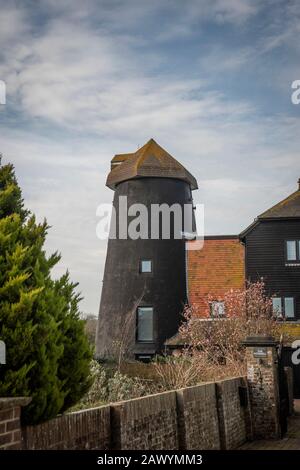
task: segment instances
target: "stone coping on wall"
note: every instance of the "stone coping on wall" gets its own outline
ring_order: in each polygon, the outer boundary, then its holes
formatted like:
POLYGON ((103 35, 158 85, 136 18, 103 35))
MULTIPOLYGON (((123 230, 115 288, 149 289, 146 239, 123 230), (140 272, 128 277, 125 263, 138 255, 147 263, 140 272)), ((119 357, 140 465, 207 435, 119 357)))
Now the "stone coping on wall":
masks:
POLYGON ((129 399, 125 400, 121 400, 116 402, 110 402, 103 405, 93 407, 75 411, 66 411, 65 413, 57 415, 55 419, 61 416, 64 416, 72 414, 78 414, 83 413, 89 411, 96 410, 100 408, 104 408, 108 406, 116 406, 124 405, 130 402, 133 404, 141 400, 145 400, 157 396, 163 397, 167 400, 169 395, 175 392, 180 392, 184 390, 190 390, 198 388, 200 386, 204 386, 213 384, 214 385, 219 384, 224 382, 228 382, 240 379, 246 380, 248 376, 234 376, 227 378, 212 381, 202 382, 187 387, 183 387, 179 389, 171 389, 163 392, 159 392, 154 394, 150 394, 139 397, 129 399))
POLYGON ((9 398, 5 397, 1 398, 0 396, 0 410, 17 407, 18 406, 22 406, 22 407, 27 405, 30 403, 32 399, 29 397, 15 397, 9 398))
POLYGON ((175 394, 176 390, 169 390, 171 391, 160 392, 162 393, 151 394, 140 397, 122 401, 110 403, 108 405, 117 409, 124 407, 127 407, 127 411, 129 409, 133 419, 136 417, 137 409, 139 414, 138 417, 140 417, 151 412, 155 413, 166 406, 172 404, 172 402, 175 407, 175 394), (135 406, 139 403, 140 405, 139 407, 135 406), (151 399, 151 401, 148 400, 151 399))
POLYGON ((50 449, 51 450, 89 450, 94 449, 103 450, 109 448, 110 437, 111 433, 110 422, 110 406, 103 406, 62 414, 50 420, 37 425, 25 426, 22 428, 23 440, 23 449, 34 450, 50 449))

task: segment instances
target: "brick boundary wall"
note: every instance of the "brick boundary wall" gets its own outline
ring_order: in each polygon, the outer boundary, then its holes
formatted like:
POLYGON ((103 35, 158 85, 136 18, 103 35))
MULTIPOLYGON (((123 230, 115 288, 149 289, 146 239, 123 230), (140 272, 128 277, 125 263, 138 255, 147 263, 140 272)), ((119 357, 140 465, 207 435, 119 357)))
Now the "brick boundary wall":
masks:
POLYGON ((23 449, 28 449, 35 450, 39 449, 62 450, 76 450, 88 450, 95 449, 104 450, 109 449, 111 436, 110 429, 110 406, 104 406, 65 414, 56 418, 41 424, 33 426, 27 426, 23 428, 23 449))
MULTIPOLYGON (((250 337, 243 343, 246 347, 247 371, 247 378, 239 377, 158 394, 112 404, 105 406, 62 415, 45 423, 34 426, 26 426, 21 429, 20 418, 21 408, 30 402, 30 398, 0 398, 0 449, 111 449, 188 450, 233 449, 239 447, 244 441, 260 438, 278 438, 280 434, 277 355, 275 339, 268 337, 250 337)), ((286 368, 290 395, 290 413, 292 413, 292 372, 286 368)))
POLYGON ((279 439, 281 435, 280 423, 279 396, 278 359, 276 347, 277 343, 272 337, 264 336, 248 337, 243 343, 246 347, 247 375, 251 407, 253 435, 254 439, 279 439))
POLYGON ((246 441, 247 435, 247 413, 240 403, 239 386, 246 386, 245 379, 241 377, 218 382, 201 384, 197 386, 148 396, 112 404, 107 406, 66 414, 36 426, 27 426, 22 429, 23 439, 23 448, 28 449, 107 449, 124 450, 128 449, 171 450, 175 449, 190 450, 232 449, 246 441))
POLYGON ((221 449, 235 449, 244 443, 247 439, 251 439, 250 412, 250 404, 246 378, 240 377, 226 380, 216 383, 219 423, 220 441, 221 449), (244 392, 244 404, 241 403, 240 390, 244 392))
POLYGON ((160 449, 174 450, 178 449, 178 436, 177 415, 176 392, 171 391, 113 404, 111 406, 112 427, 113 431, 112 438, 112 449, 132 450, 136 449, 143 450, 149 449, 154 450, 162 450, 160 449))
POLYGON ((26 405, 30 403, 31 399, 27 398, 20 397, 18 398, 0 398, 0 450, 13 450, 21 448, 21 428, 20 421, 21 407, 26 405))
POLYGON ((218 418, 216 394, 216 383, 208 383, 193 387, 186 388, 176 391, 178 411, 179 449, 185 449, 189 450, 198 449, 205 449, 220 450, 220 439, 218 418))
MULTIPOLYGON (((0 449, 15 449, 19 448, 30 449, 102 449, 171 450, 175 449, 188 450, 235 449, 247 440, 277 436, 278 428, 276 413, 278 401, 277 392, 277 372, 274 344, 260 343, 266 353, 263 359, 254 358, 256 351, 252 340, 247 343, 248 377, 239 377, 148 396, 72 413, 67 413, 49 421, 35 426, 26 426, 21 429, 20 420, 20 408, 29 403, 30 399, 18 398, 14 399, 4 398, 0 399, 0 449)), ((292 389, 292 377, 288 371, 289 377, 289 384, 292 389)))

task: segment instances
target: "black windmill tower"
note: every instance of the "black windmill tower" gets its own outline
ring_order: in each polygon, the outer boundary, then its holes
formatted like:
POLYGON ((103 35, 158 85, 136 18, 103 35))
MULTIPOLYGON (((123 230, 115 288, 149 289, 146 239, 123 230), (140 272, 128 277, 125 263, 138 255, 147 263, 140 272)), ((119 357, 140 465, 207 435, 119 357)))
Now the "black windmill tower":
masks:
MULTIPOLYGON (((134 153, 116 155, 111 162, 111 170, 107 179, 107 186, 115 191, 113 204, 116 211, 116 238, 108 240, 107 253, 100 306, 96 346, 96 355, 100 358, 107 358, 113 355, 119 347, 126 349, 127 356, 145 360, 163 351, 165 340, 176 333, 180 324, 183 307, 187 300, 186 239, 181 233, 180 239, 173 235, 177 229, 171 212, 171 239, 163 239, 161 226, 158 239, 151 239, 151 225, 153 221, 150 217, 152 205, 166 204, 170 207, 174 204, 180 205, 183 212, 184 204, 193 207, 192 190, 197 189, 197 181, 184 167, 152 139, 134 153), (121 239, 119 223, 119 202, 121 196, 126 196, 128 208, 133 204, 143 204, 148 210, 149 239, 121 239)), ((194 217, 191 209, 188 224, 188 231, 195 231, 194 217)))

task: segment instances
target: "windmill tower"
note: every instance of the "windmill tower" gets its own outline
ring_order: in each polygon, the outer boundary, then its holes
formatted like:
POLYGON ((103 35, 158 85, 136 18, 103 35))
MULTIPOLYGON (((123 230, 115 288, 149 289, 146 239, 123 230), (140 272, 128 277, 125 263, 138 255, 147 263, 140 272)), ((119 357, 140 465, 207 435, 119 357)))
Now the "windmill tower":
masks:
MULTIPOLYGON (((111 162, 111 170, 107 179, 107 186, 115 192, 113 204, 116 212, 116 238, 108 241, 107 253, 100 306, 96 346, 96 355, 103 358, 111 356, 118 345, 126 345, 129 356, 145 360, 162 351, 166 339, 176 334, 181 321, 183 308, 187 300, 186 246, 186 241, 181 231, 179 239, 175 218, 171 216, 170 238, 165 239, 162 228, 163 222, 160 218, 159 235, 154 240, 151 236, 154 223, 151 214, 153 206, 159 207, 163 204, 168 206, 179 205, 183 215, 185 204, 189 207, 191 215, 185 225, 185 231, 195 231, 193 212, 192 190, 197 189, 197 181, 184 167, 152 139, 134 153, 116 155, 111 162), (148 228, 149 238, 122 239, 119 219, 120 197, 126 196, 128 208, 135 204, 143 204, 148 210, 148 228)), ((132 218, 128 217, 128 225, 132 218)))

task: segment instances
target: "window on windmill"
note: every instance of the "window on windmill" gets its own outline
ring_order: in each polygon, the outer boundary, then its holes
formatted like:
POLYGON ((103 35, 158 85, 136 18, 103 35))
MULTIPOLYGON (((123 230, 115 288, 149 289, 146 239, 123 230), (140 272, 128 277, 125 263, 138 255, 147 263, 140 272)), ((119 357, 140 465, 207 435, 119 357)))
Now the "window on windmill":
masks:
POLYGON ((110 165, 113 167, 117 166, 122 164, 124 162, 114 162, 110 165))
POLYGON ((147 363, 151 362, 153 356, 149 354, 150 355, 136 354, 135 357, 136 360, 147 363))
POLYGON ((111 170, 112 170, 116 167, 122 164, 124 162, 122 161, 113 161, 115 162, 111 162, 111 170))
POLYGON ((214 301, 210 303, 210 314, 212 318, 224 317, 225 315, 225 306, 224 302, 220 301, 214 301))
POLYGON ((138 307, 137 312, 137 342, 152 342, 154 338, 153 325, 153 307, 138 307))
POLYGON ((141 260, 140 265, 140 272, 143 273, 151 273, 152 271, 152 260, 141 260))

